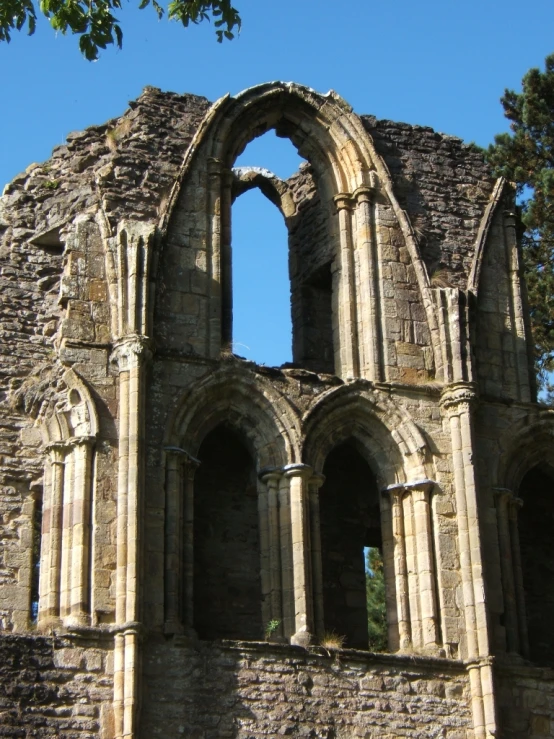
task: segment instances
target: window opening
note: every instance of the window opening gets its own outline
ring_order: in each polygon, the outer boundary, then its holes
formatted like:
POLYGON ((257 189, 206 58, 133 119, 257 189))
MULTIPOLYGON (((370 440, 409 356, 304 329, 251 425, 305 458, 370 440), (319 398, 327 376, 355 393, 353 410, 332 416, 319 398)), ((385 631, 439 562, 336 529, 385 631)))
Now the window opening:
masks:
POLYGON ((345 637, 345 646, 376 651, 386 649, 386 629, 384 579, 382 570, 380 509, 377 485, 371 470, 353 440, 335 447, 328 456, 322 471, 326 478, 320 492, 323 592, 325 630, 345 637))
POLYGON ((281 213, 259 190, 255 189, 242 194, 234 203, 232 214, 233 333, 232 352, 261 364, 276 366, 292 360, 292 331, 288 261, 288 233, 281 213))
POLYGON ((224 426, 219 426, 207 435, 198 453, 201 463, 195 475, 194 508, 194 627, 200 638, 208 640, 220 638, 257 640, 263 637, 261 602, 260 559, 256 473, 252 456, 237 433, 224 426))
POLYGON ((38 618, 39 600, 40 564, 41 556, 42 527, 43 511, 42 489, 35 494, 31 524, 32 528, 31 570, 30 595, 30 619, 32 623, 36 623, 38 618))
POLYGON ((554 524, 554 469, 547 465, 540 465, 527 472, 520 485, 519 494, 523 501, 523 505, 518 513, 518 523, 526 613, 528 628, 529 650, 531 660, 540 664, 554 664, 554 641, 552 637, 552 624, 554 620, 554 549, 552 535, 554 524))

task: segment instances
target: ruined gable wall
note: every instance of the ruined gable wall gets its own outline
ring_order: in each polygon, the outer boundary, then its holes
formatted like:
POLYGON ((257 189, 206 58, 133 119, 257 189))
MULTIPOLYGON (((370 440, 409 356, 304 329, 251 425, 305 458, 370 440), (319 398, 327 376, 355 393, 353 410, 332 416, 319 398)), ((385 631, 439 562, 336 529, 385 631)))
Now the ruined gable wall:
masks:
POLYGON ((373 139, 378 152, 384 159, 392 176, 396 195, 401 205, 408 213, 417 236, 424 261, 431 276, 435 274, 450 285, 464 289, 469 275, 480 221, 494 185, 490 170, 481 153, 457 138, 436 132, 431 128, 377 119, 372 116, 361 116, 364 126, 373 139))

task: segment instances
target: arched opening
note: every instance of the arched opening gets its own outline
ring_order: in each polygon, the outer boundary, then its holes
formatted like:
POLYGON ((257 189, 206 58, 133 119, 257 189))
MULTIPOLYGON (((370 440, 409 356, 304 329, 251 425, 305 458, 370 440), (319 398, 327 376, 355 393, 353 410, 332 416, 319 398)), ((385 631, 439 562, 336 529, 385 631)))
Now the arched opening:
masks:
MULTIPOLYGON (((231 219, 232 227, 231 265, 232 281, 232 352, 262 364, 277 366, 292 361, 293 331, 291 313, 291 289, 289 261, 288 233, 285 210, 282 206, 281 197, 288 189, 286 180, 297 170, 303 161, 289 140, 278 138, 273 130, 263 136, 253 139, 235 162, 234 200, 231 219), (236 178, 243 178, 239 185, 236 178)), ((293 196, 288 194, 289 202, 293 196)))
POLYGON ((372 588, 375 572, 381 565, 382 541, 379 496, 375 478, 369 466, 359 451, 355 440, 352 439, 335 447, 328 455, 323 468, 325 479, 320 491, 321 537, 324 617, 325 630, 345 638, 345 647, 378 650, 386 647, 386 624, 384 620, 384 588, 372 588), (379 608, 367 608, 370 601, 379 608))
POLYGON ((261 609, 260 557, 256 471, 252 457, 240 436, 233 430, 221 424, 206 436, 198 452, 201 464, 196 473, 194 487, 194 627, 199 637, 207 640, 219 638, 256 640, 263 637, 261 609))
POLYGON ((244 193, 233 203, 232 216, 233 331, 232 352, 263 365, 276 366, 292 361, 292 335, 290 285, 288 265, 288 232, 282 216, 274 205, 256 188, 244 193))
POLYGON ((552 626, 554 619, 554 470, 550 465, 540 464, 531 469, 523 478, 519 490, 519 495, 523 502, 518 518, 519 537, 526 612, 528 627, 529 651, 531 660, 537 663, 554 664, 554 640, 552 636, 552 626))
POLYGON ((30 592, 30 619, 31 623, 36 623, 38 618, 41 551, 42 537, 43 507, 43 495, 42 486, 35 491, 33 499, 33 508, 31 522, 32 531, 31 548, 31 569, 30 592))

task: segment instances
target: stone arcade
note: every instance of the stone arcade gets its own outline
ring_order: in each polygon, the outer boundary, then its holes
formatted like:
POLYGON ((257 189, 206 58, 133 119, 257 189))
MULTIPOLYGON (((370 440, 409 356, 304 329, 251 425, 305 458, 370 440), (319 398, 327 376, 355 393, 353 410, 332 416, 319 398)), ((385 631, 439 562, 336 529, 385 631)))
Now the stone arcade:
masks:
POLYGON ((215 102, 148 88, 121 118, 70 136, 46 164, 33 165, 6 187, 0 202, 0 522, 0 736, 99 739, 317 737, 328 739, 415 737, 554 737, 554 563, 553 548, 554 412, 536 403, 524 286, 521 281, 512 188, 503 180, 495 181, 477 151, 454 138, 421 128, 356 115, 340 96, 276 81, 215 102), (280 368, 259 367, 232 354, 231 206, 236 197, 256 186, 278 207, 288 228, 294 363, 280 368), (248 141, 272 128, 291 141, 308 163, 286 182, 261 169, 232 168, 248 141), (389 652, 368 653, 363 551, 369 545, 382 549, 386 587, 389 652), (324 630, 346 636, 345 648, 335 654, 318 646, 324 630))

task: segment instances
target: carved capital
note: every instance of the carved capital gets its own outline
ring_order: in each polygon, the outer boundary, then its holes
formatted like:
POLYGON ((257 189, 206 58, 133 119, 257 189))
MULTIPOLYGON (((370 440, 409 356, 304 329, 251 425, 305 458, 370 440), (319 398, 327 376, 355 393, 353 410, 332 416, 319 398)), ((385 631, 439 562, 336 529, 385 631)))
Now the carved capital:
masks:
POLYGON ((209 157, 207 161, 207 165, 208 175, 211 177, 221 177, 223 170, 223 166, 221 160, 213 157, 209 157))
POLYGON ((354 207, 355 201, 351 193, 339 193, 333 197, 336 206, 338 211, 343 210, 350 210, 354 207))
POLYGON ((163 448, 167 456, 176 459, 178 464, 182 464, 189 473, 194 473, 201 463, 202 462, 194 457, 185 450, 176 446, 168 446, 163 448))
POLYGON ((461 382, 451 384, 443 391, 440 401, 441 408, 450 416, 458 415, 460 413, 469 411, 477 398, 476 386, 472 383, 461 382))
POLYGON ((112 352, 110 356, 110 362, 117 365, 119 372, 122 372, 137 368, 145 362, 150 360, 152 356, 151 346, 151 342, 149 338, 141 335, 133 335, 128 337, 123 338, 115 344, 112 352))
POLYGON ((258 477, 263 483, 269 486, 273 483, 273 484, 277 485, 282 476, 283 472, 282 468, 266 467, 259 471, 258 477))
POLYGON ((286 478, 299 477, 305 480, 307 480, 311 478, 314 472, 312 467, 308 465, 300 463, 290 464, 283 467, 283 473, 286 478))
POLYGON ((436 485, 435 481, 426 478, 424 479, 402 483, 397 483, 386 487, 382 492, 389 495, 392 500, 397 499, 401 500, 407 493, 417 492, 422 494, 425 500, 429 498, 436 485))
POLYGON ((373 199, 374 194, 374 190, 372 186, 363 185, 365 186, 358 187, 354 192, 352 196, 356 204, 365 203, 371 203, 373 199))

